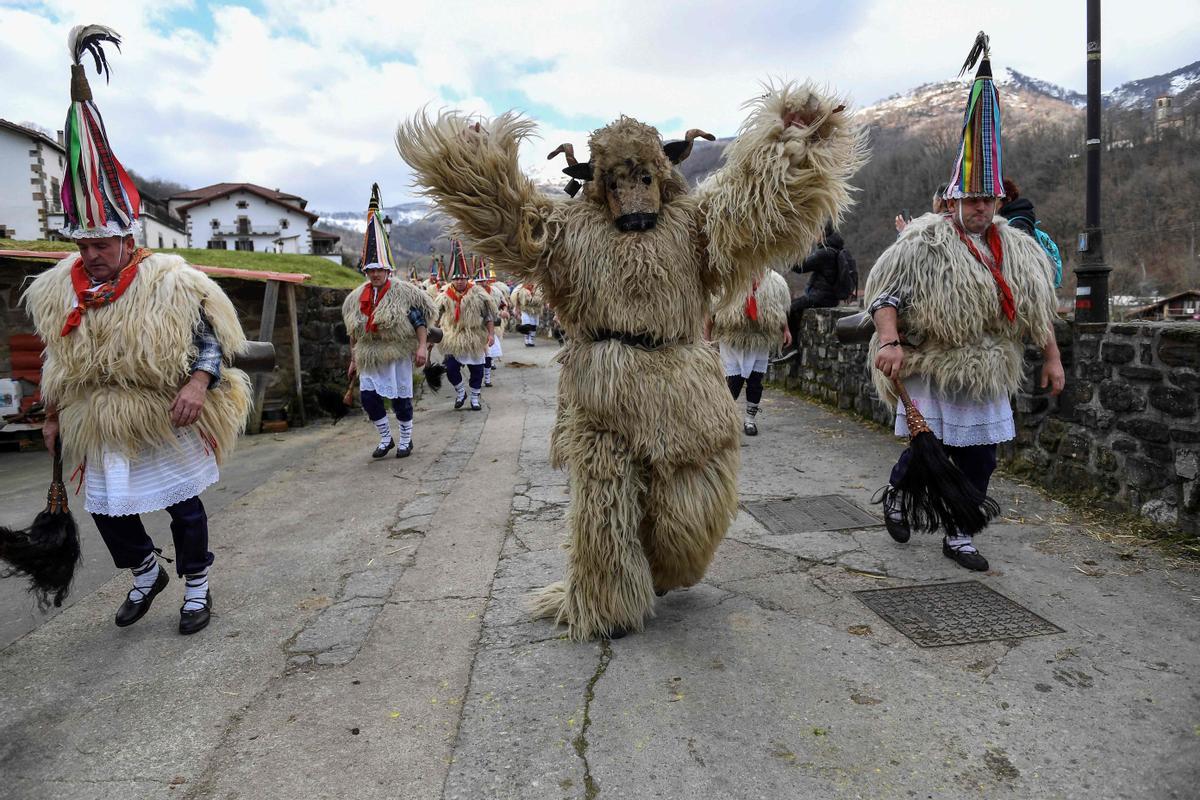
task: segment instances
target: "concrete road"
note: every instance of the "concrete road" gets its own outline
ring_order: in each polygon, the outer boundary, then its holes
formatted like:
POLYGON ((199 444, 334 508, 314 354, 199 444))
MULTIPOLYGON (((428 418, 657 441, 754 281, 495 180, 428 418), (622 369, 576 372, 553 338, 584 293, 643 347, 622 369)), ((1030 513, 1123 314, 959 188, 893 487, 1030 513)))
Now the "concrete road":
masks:
MULTIPOLYGON (((270 479, 213 514, 215 619, 207 631, 190 639, 175 635, 177 584, 138 625, 118 631, 109 619, 128 583, 119 575, 0 652, 0 762, 6 797, 23 798, 727 798, 1195 798, 1200 779, 1200 577, 1148 553, 1096 542, 1070 512, 1024 487, 1000 480, 993 489, 1007 516, 979 541, 994 569, 971 575, 944 559, 934 537, 897 546, 876 524, 846 531, 773 533, 742 512, 703 584, 663 597, 646 632, 614 642, 577 644, 523 610, 526 592, 562 575, 566 480, 546 465, 556 372, 548 345, 528 350, 509 340, 509 359, 479 413, 452 411, 448 397, 427 397, 418 404, 416 453, 409 460, 368 461, 374 431, 361 419, 319 432, 270 479), (1063 634, 921 649, 865 607, 855 590, 977 579, 1060 626, 1063 634)), ((890 436, 769 389, 759 436, 743 444, 742 499, 839 494, 872 511, 869 499, 899 449, 890 436)))

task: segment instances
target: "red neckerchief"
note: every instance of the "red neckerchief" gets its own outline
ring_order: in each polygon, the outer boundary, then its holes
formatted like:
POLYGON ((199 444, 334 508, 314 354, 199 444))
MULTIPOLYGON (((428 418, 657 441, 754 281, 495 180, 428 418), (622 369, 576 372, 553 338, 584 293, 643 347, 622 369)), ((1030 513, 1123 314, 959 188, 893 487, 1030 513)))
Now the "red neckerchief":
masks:
POLYGON ((378 328, 374 321, 374 314, 383 298, 391 286, 390 278, 379 290, 377 295, 372 291, 374 287, 369 283, 365 286, 360 296, 360 312, 367 317, 365 332, 376 332, 378 328))
POLYGON ((536 283, 524 283, 524 288, 532 294, 536 288, 536 283))
POLYGON ((993 259, 993 263, 989 263, 984 259, 972 240, 958 224, 952 221, 954 228, 960 239, 967 247, 973 257, 990 271, 997 286, 1000 299, 1001 310, 1007 320, 1011 322, 1015 321, 1016 314, 1015 303, 1012 291, 1002 273, 1001 269, 1003 265, 1003 252, 1000 238, 995 225, 990 225, 984 235, 993 259))
POLYGON ((139 248, 134 253, 130 263, 120 270, 114 279, 93 287, 91 278, 84 267, 82 258, 77 259, 71 267, 71 281, 77 304, 68 314, 60 335, 65 337, 81 324, 85 312, 114 302, 121 297, 137 276, 139 263, 151 253, 147 250, 139 248))
POLYGON ((748 318, 752 321, 758 321, 758 306, 756 296, 759 283, 756 279, 753 283, 751 291, 748 295, 745 308, 745 312, 748 318))
POLYGON ((446 290, 446 294, 455 302, 455 312, 454 316, 455 322, 459 322, 461 309, 461 303, 474 286, 474 282, 468 282, 467 289, 462 295, 459 295, 452 283, 446 290))

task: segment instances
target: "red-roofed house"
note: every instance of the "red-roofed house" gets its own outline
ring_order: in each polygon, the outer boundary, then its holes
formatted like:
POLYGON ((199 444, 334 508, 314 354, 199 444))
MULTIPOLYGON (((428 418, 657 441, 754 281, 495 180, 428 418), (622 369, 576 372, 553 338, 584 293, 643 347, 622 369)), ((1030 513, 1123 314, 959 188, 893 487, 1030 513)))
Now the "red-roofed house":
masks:
POLYGON ((168 210, 183 219, 187 228, 190 247, 301 254, 314 254, 312 226, 319 216, 306 210, 307 201, 298 196, 248 183, 221 183, 173 195, 168 200, 168 210))

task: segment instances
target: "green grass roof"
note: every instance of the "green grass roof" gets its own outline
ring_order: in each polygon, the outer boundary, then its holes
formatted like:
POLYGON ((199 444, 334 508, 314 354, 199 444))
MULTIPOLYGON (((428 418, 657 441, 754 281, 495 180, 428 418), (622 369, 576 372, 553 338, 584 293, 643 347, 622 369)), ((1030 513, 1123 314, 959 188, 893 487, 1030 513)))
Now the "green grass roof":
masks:
MULTIPOLYGON (((312 277, 303 285, 336 288, 352 288, 361 284, 364 278, 357 272, 318 256, 250 252, 231 250, 186 249, 155 249, 156 252, 173 253, 181 256, 190 263, 216 267, 288 273, 305 273, 312 277)), ((5 250, 26 250, 43 252, 72 251, 78 248, 71 242, 38 240, 28 241, 0 239, 0 254, 5 250)))

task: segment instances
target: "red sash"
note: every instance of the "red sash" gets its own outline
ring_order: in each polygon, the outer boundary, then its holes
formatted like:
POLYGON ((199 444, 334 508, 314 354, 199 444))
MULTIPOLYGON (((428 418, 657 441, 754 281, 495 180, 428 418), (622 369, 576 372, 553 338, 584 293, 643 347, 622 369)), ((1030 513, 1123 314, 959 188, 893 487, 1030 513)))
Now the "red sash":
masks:
POLYGON ((746 301, 745 312, 748 318, 752 321, 758 321, 758 307, 756 295, 759 281, 755 280, 746 301))
POLYGON ((973 257, 982 265, 989 269, 996 284, 1000 298, 1001 310, 1008 321, 1014 322, 1016 314, 1015 303, 1012 291, 1004 277, 1001 270, 1003 263, 1003 252, 1000 238, 995 225, 990 225, 984 235, 994 262, 989 263, 984 259, 972 240, 957 223, 952 223, 960 239, 967 247, 973 257))
POLYGON ((374 315, 379 304, 390 288, 391 284, 390 279, 379 290, 377 295, 372 291, 374 287, 368 283, 360 295, 360 312, 367 317, 365 332, 376 332, 378 328, 374 321, 374 315))
POLYGON ((68 314, 60 335, 65 337, 81 324, 85 312, 114 302, 121 297, 137 276, 138 264, 151 253, 147 249, 137 249, 129 263, 114 278, 93 288, 91 279, 84 267, 82 258, 77 259, 71 267, 71 281, 77 304, 68 314))
POLYGON ((455 303, 455 307, 454 318, 457 323, 460 319, 461 305, 462 301, 474 286, 473 282, 468 282, 467 291, 460 296, 452 284, 447 288, 446 293, 455 303))

